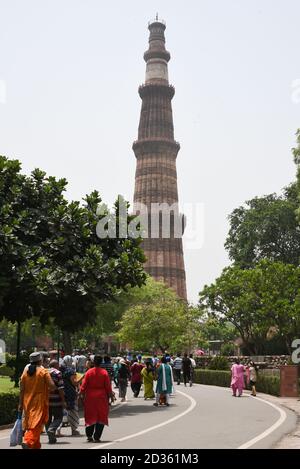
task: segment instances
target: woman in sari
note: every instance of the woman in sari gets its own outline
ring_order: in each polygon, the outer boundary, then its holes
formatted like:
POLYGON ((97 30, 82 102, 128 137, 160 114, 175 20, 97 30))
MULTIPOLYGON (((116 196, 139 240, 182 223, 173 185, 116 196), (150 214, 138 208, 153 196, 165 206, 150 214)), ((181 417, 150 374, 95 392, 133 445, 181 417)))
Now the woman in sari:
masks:
POLYGON ((114 401, 115 397, 111 387, 110 379, 107 371, 101 368, 102 361, 102 357, 95 355, 94 360, 94 368, 89 369, 85 374, 82 385, 81 384, 80 394, 84 402, 84 413, 86 429, 86 434, 88 442, 100 442, 104 426, 108 424, 109 404, 109 400, 114 401))
POLYGON ((238 391, 238 397, 241 397, 242 395, 243 390, 245 386, 244 383, 244 366, 240 363, 239 359, 236 359, 234 364, 232 365, 231 370, 231 385, 233 393, 232 396, 236 397, 238 391))
POLYGON ((153 383, 156 378, 154 369, 153 368, 151 360, 146 362, 146 367, 142 368, 141 374, 143 379, 144 391, 144 398, 145 400, 149 399, 153 399, 155 396, 153 388, 153 383))
POLYGON ((49 391, 55 391, 55 385, 52 380, 50 374, 46 369, 42 367, 42 358, 40 352, 35 352, 30 355, 30 364, 26 366, 21 377, 20 387, 19 412, 24 412, 23 429, 25 431, 24 438, 22 445, 22 449, 41 449, 40 437, 44 426, 48 421, 49 417, 49 391))
POLYGON ((157 371, 157 375, 156 398, 156 402, 152 405, 157 406, 163 402, 167 406, 169 406, 169 397, 173 390, 172 371, 171 366, 167 362, 166 357, 162 356, 161 363, 157 371))

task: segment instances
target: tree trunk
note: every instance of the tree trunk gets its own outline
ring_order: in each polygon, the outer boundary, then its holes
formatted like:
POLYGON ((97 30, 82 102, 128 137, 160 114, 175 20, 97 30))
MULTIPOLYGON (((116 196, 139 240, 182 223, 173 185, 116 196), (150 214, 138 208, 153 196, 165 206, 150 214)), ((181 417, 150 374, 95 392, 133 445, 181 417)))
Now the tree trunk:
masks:
POLYGON ((285 337, 285 342, 288 353, 290 355, 292 354, 292 350, 291 345, 292 340, 289 340, 289 338, 285 337))
POLYGON ((71 333, 68 331, 64 330, 62 331, 63 339, 63 345, 65 354, 70 355, 72 352, 72 346, 71 333))
POLYGON ((17 321, 17 341, 16 358, 15 377, 14 382, 15 382, 14 386, 15 388, 19 387, 19 383, 20 367, 20 349, 21 329, 21 322, 19 321, 17 321))

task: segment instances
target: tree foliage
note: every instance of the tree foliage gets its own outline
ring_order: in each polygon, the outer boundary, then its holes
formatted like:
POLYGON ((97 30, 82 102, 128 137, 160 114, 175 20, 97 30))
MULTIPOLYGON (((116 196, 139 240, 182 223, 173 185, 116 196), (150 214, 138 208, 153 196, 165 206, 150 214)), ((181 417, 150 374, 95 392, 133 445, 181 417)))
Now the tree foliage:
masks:
POLYGON ((298 205, 296 212, 298 222, 300 219, 300 169, 300 128, 299 128, 296 133, 296 148, 295 146, 292 150, 294 161, 297 167, 296 180, 297 195, 298 205))
POLYGON ((279 196, 272 194, 262 197, 257 197, 246 202, 246 206, 242 206, 234 210, 229 217, 230 223, 230 228, 228 236, 224 247, 228 250, 230 259, 242 268, 248 268, 254 265, 262 259, 267 259, 297 265, 299 264, 300 254, 300 229, 295 213, 298 206, 296 186, 293 184, 286 188, 283 195, 279 196))
POLYGON ((37 277, 43 265, 44 253, 42 244, 50 235, 52 215, 58 208, 67 204, 62 195, 66 185, 65 179, 46 178, 44 173, 37 169, 29 176, 21 175, 20 170, 20 163, 16 160, 9 160, 4 157, 0 157, 0 283, 1 287, 0 300, 0 316, 13 321, 23 321, 34 314, 38 314, 41 309, 37 287, 37 277))
POLYGON ((199 319, 199 311, 195 308, 189 307, 185 302, 178 298, 175 292, 162 283, 153 281, 153 279, 149 278, 146 285, 139 290, 135 289, 132 301, 132 305, 126 310, 119 322, 119 331, 117 334, 118 339, 124 343, 130 343, 133 348, 144 350, 160 350, 161 352, 170 351, 175 352, 178 350, 191 349, 198 344, 202 337, 199 319))
POLYGON ((209 286, 205 286, 200 295, 200 307, 208 314, 222 323, 228 321, 233 324, 250 353, 261 353, 264 349, 264 344, 267 340, 269 331, 271 327, 283 338, 289 351, 292 340, 299 334, 300 326, 300 296, 299 292, 300 284, 300 268, 293 265, 265 260, 260 262, 252 269, 242 269, 237 266, 232 266, 225 269, 220 277, 216 279, 215 283, 209 286))
MULTIPOLYGON (((29 177, 20 173, 20 162, 0 156, 0 318, 21 322, 35 314, 45 325, 51 317, 59 327, 66 331, 74 331, 82 327, 89 321, 94 319, 97 303, 111 299, 121 290, 126 290, 129 286, 142 285, 146 277, 143 269, 144 255, 140 246, 141 238, 129 236, 122 238, 99 238, 96 233, 97 223, 105 216, 114 217, 118 228, 119 200, 111 212, 97 213, 97 208, 101 201, 99 194, 95 191, 85 197, 83 204, 77 201, 68 202, 63 195, 67 184, 65 179, 57 180, 53 177, 47 177, 45 173, 37 169, 29 177)), ((133 217, 129 217, 125 223, 130 223, 133 217)))

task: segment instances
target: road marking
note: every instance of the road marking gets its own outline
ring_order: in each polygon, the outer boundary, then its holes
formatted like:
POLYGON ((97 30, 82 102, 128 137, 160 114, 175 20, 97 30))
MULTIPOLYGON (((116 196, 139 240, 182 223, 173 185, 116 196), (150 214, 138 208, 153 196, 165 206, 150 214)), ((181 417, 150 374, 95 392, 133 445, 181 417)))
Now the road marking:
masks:
POLYGON ((240 449, 247 449, 252 446, 259 441, 263 439, 269 435, 273 432, 280 426, 281 426, 286 419, 287 415, 285 411, 276 405, 265 400, 257 397, 251 399, 253 399, 258 400, 264 403, 269 405, 278 411, 280 415, 279 419, 270 427, 266 430, 257 436, 253 438, 239 447, 237 448, 240 449))
MULTIPOLYGON (((181 391, 177 390, 177 392, 188 398, 191 402, 190 407, 180 414, 166 421, 154 426, 148 428, 142 431, 126 436, 109 443, 98 445, 90 449, 98 449, 113 445, 119 442, 125 441, 144 434, 169 424, 184 416, 188 413, 194 409, 197 404, 195 399, 181 391)), ((258 397, 252 397, 252 399, 258 400, 264 403, 269 405, 278 411, 280 415, 279 419, 270 427, 259 435, 255 437, 238 447, 238 449, 245 449, 249 448, 255 444, 259 441, 265 438, 281 426, 286 419, 287 415, 285 411, 276 405, 258 397)), ((111 411, 127 403, 128 401, 123 403, 119 403, 111 408, 111 411)), ((0 437, 0 440, 9 439, 10 433, 6 435, 8 436, 0 437)), ((214 386, 215 390, 216 389, 224 390, 224 388, 214 386)), ((80 421, 85 420, 81 418, 80 421)), ((230 391, 228 388, 225 390, 230 391)))
POLYGON ((189 395, 181 391, 176 390, 177 393, 181 394, 190 400, 191 404, 190 405, 186 410, 174 417, 161 423, 148 428, 139 432, 120 438, 112 442, 111 442, 104 444, 98 445, 90 449, 99 449, 116 444, 117 443, 125 441, 142 435, 162 427, 171 423, 181 418, 190 412, 196 407, 197 403, 195 399, 189 395))

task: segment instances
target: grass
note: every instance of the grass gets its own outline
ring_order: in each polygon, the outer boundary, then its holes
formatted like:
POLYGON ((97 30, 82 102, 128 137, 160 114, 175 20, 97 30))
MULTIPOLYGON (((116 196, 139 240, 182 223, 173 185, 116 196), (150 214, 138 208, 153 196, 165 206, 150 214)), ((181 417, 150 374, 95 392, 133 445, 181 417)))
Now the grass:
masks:
POLYGON ((0 392, 3 392, 16 391, 14 390, 19 391, 19 390, 17 387, 15 390, 14 386, 14 382, 10 381, 10 377, 3 376, 0 376, 0 392))

